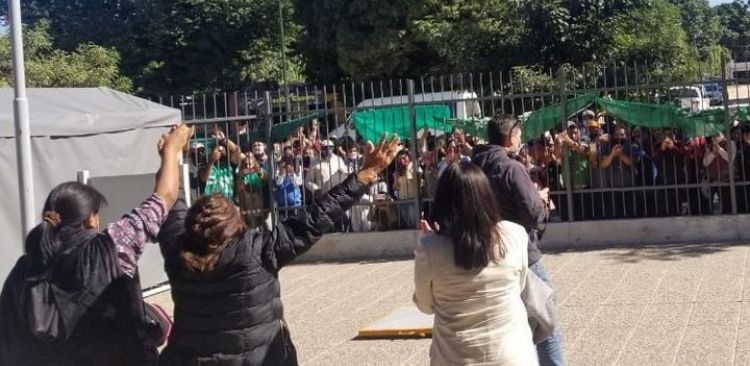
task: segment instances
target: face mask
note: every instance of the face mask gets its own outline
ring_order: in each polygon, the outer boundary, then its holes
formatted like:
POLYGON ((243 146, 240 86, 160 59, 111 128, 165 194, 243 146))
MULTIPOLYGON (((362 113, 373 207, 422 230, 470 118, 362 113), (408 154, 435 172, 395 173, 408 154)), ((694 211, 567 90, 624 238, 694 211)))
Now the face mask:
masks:
POLYGON ((324 159, 328 159, 330 156, 330 151, 327 149, 322 149, 321 152, 321 158, 324 159))

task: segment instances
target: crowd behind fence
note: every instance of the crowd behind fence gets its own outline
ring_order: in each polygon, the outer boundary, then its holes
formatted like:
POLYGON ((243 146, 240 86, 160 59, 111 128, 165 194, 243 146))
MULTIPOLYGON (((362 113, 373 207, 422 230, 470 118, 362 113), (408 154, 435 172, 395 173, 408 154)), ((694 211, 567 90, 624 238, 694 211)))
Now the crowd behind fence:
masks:
POLYGON ((497 113, 516 116, 525 130, 534 113, 554 112, 554 125, 537 135, 528 136, 516 156, 539 189, 549 188, 553 206, 551 221, 603 220, 642 217, 690 216, 750 213, 750 127, 746 111, 750 94, 749 81, 729 72, 714 80, 695 79, 684 83, 667 83, 633 65, 608 68, 596 71, 562 69, 547 76, 548 84, 535 83, 513 74, 470 74, 324 86, 290 86, 287 95, 283 90, 231 92, 162 98, 158 101, 182 109, 184 119, 196 125, 196 134, 190 146, 191 187, 197 196, 218 192, 235 201, 250 224, 269 223, 294 214, 361 166, 367 140, 375 140, 383 131, 400 133, 403 150, 374 186, 336 227, 335 231, 360 232, 415 228, 420 217, 428 216, 440 172, 451 162, 471 160, 470 147, 484 143, 484 124, 497 113), (656 123, 664 105, 673 106, 686 120, 718 111, 711 121, 714 130, 684 129, 677 125, 656 123), (633 108, 645 108, 636 119, 618 120, 621 111, 594 103, 575 104, 581 94, 626 104, 633 108))

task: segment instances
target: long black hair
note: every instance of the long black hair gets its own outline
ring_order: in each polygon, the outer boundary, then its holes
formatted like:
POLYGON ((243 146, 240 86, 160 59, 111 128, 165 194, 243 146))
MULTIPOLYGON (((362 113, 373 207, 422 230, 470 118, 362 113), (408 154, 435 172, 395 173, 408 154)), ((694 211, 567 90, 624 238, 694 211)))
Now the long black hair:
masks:
POLYGON ((480 269, 486 267, 491 260, 495 260, 493 247, 498 244, 500 257, 505 256, 505 249, 500 239, 500 233, 497 225, 501 219, 493 191, 485 174, 478 166, 467 162, 450 164, 439 178, 431 216, 432 221, 439 225, 438 234, 451 237, 454 245, 454 260, 456 265, 465 269, 480 269))
POLYGON ((60 247, 73 242, 90 240, 97 233, 92 230, 85 230, 85 223, 91 215, 96 215, 107 202, 104 196, 94 188, 86 185, 74 182, 68 182, 59 185, 50 192, 45 202, 43 212, 43 221, 30 231, 25 242, 25 248, 34 268, 39 269, 45 268, 60 247))

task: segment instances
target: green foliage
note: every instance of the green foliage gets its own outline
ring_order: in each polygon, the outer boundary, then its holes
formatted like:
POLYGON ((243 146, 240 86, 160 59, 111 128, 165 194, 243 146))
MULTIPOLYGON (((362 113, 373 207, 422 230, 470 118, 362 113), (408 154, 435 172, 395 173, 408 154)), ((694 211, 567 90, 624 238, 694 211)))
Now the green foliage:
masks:
MULTIPOLYGON (((31 87, 95 87, 104 86, 123 91, 129 91, 132 87, 131 80, 121 74, 118 66, 120 57, 116 50, 102 47, 92 44, 82 44, 72 51, 66 51, 53 48, 53 42, 48 32, 48 23, 40 22, 34 27, 25 29, 24 36, 24 41, 26 61, 26 77, 27 85, 31 87)), ((0 41, 0 81, 0 86, 11 86, 12 82, 11 48, 9 36, 1 36, 0 41)))
POLYGON ((304 67, 302 59, 291 52, 301 28, 292 20, 294 11, 291 0, 72 0, 68 1, 46 0, 29 0, 23 2, 24 20, 33 24, 47 19, 55 47, 70 51, 74 50, 82 43, 93 43, 118 49, 123 58, 123 68, 135 81, 140 91, 186 93, 215 89, 237 89, 253 83, 281 79, 283 70, 279 17, 279 3, 282 8, 284 23, 287 75, 301 80, 301 71, 304 67))
MULTIPOLYGON (((706 0, 294 0, 24 0, 24 19, 31 24, 47 23, 52 40, 44 57, 52 59, 58 54, 98 60, 105 57, 83 45, 93 44, 116 50, 123 57, 119 63, 122 73, 132 79, 136 90, 154 93, 187 93, 217 90, 236 90, 257 85, 276 86, 285 70, 289 81, 306 81, 319 83, 398 78, 417 78, 427 75, 488 71, 513 75, 514 88, 550 89, 557 78, 548 73, 565 65, 571 83, 581 87, 601 81, 606 66, 616 65, 645 67, 648 77, 676 81, 718 76, 721 66, 721 44, 750 61, 750 14, 746 0, 711 8, 706 0), (284 38, 280 33, 279 5, 282 11, 284 38)), ((0 1, 0 18, 6 4, 0 1)))
POLYGON ((655 0, 650 7, 635 10, 616 17, 612 26, 613 31, 612 60, 620 61, 625 60, 642 65, 648 65, 653 80, 676 81, 685 81, 697 79, 698 73, 697 54, 688 43, 688 38, 681 25, 681 14, 679 8, 665 0, 655 0))
POLYGON ((748 10, 748 5, 739 1, 734 2, 720 5, 715 9, 721 25, 722 31, 720 43, 732 51, 733 58, 737 61, 746 61, 750 60, 750 52, 747 51, 750 44, 750 13, 748 10))

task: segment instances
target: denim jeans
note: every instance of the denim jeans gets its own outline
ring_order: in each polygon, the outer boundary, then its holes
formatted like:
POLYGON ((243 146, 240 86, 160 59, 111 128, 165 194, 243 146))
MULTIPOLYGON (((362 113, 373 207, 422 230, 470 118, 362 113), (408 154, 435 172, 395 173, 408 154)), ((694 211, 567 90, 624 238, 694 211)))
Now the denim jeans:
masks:
POLYGON ((399 203, 398 204, 399 217, 400 227, 401 230, 410 230, 416 228, 417 220, 417 211, 415 203, 412 201, 407 202, 399 203))
MULTIPOLYGON (((558 325, 554 330, 552 335, 545 341, 537 345, 537 350, 540 366, 562 366, 565 364, 562 350, 562 338, 558 325)), ((540 260, 537 262, 529 266, 529 269, 535 273, 539 278, 551 287, 552 285, 540 260)))

